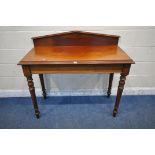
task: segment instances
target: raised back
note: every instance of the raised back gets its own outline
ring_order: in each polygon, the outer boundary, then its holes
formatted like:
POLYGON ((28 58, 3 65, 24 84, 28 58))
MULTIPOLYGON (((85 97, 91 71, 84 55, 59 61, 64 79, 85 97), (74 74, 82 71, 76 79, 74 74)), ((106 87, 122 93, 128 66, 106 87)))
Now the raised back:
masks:
POLYGON ((32 38, 34 43, 35 48, 36 47, 41 46, 103 46, 112 45, 116 45, 118 44, 119 36, 114 35, 110 35, 94 33, 89 32, 75 31, 71 31, 69 32, 60 33, 49 35, 36 37, 32 38))

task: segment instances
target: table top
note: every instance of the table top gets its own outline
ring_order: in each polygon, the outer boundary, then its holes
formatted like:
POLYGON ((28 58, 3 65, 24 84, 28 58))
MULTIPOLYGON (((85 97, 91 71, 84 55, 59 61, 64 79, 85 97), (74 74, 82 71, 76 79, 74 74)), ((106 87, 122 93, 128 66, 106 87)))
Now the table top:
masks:
POLYGON ((40 47, 36 47, 31 50, 19 63, 20 65, 41 64, 123 64, 121 63, 127 64, 131 64, 135 62, 119 47, 115 45, 111 45, 113 46, 54 46, 46 47, 44 46, 40 47))
POLYGON ((17 64, 22 65, 27 65, 48 64, 131 64, 135 62, 118 46, 118 44, 119 36, 113 35, 101 34, 89 32, 75 31, 69 31, 71 32, 57 33, 55 34, 36 37, 33 37, 34 48, 17 64))

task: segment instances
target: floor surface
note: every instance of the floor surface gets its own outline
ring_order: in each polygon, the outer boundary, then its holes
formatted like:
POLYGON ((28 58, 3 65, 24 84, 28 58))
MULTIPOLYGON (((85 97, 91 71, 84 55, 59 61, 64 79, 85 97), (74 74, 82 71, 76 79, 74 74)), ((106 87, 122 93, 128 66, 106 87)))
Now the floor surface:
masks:
POLYGON ((30 97, 8 98, 0 98, 0 128, 7 129, 5 128, 18 129, 29 129, 27 128, 34 129, 32 128, 39 129, 74 129, 114 129, 112 128, 119 129, 136 129, 151 128, 155 128, 155 96, 123 96, 121 102, 120 109, 119 107, 119 112, 116 118, 112 117, 112 112, 115 100, 115 95, 108 98, 105 96, 71 96, 67 97, 48 97, 45 101, 42 97, 38 97, 38 103, 41 114, 41 118, 37 119, 35 118, 30 97))

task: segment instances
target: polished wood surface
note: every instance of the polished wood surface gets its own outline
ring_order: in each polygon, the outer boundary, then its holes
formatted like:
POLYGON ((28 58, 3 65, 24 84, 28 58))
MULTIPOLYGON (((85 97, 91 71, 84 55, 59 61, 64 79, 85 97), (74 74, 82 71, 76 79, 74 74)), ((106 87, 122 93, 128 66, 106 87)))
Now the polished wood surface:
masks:
POLYGON ((123 91, 125 83, 126 76, 128 75, 130 70, 131 64, 134 64, 134 61, 118 46, 119 36, 113 35, 101 34, 88 32, 74 31, 70 31, 72 32, 67 32, 49 35, 36 37, 32 38, 34 44, 34 48, 17 64, 22 66, 24 75, 27 79, 29 90, 31 95, 32 101, 34 108, 36 117, 39 118, 40 114, 37 102, 34 85, 32 77, 32 74, 39 74, 43 95, 44 98, 46 98, 45 84, 44 83, 43 74, 67 73, 76 74, 82 73, 83 74, 87 73, 92 74, 101 73, 101 74, 105 73, 109 73, 109 82, 107 94, 108 98, 110 96, 111 92, 113 77, 114 73, 119 73, 121 74, 117 92, 116 100, 113 112, 114 118, 118 112, 118 109, 123 91))
POLYGON ((120 47, 116 46, 54 46, 52 47, 36 47, 31 50, 19 63, 20 65, 33 64, 120 64, 125 63, 129 64, 134 63, 133 61, 120 47))

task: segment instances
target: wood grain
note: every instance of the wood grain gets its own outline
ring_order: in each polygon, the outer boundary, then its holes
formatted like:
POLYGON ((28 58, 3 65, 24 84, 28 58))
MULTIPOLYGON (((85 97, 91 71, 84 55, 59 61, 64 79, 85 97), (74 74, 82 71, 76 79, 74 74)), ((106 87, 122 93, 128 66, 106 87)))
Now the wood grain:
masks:
POLYGON ((60 46, 46 47, 42 46, 44 47, 36 47, 31 50, 19 63, 20 65, 33 64, 80 64, 117 64, 128 63, 130 64, 135 62, 119 47, 115 46, 60 46))

